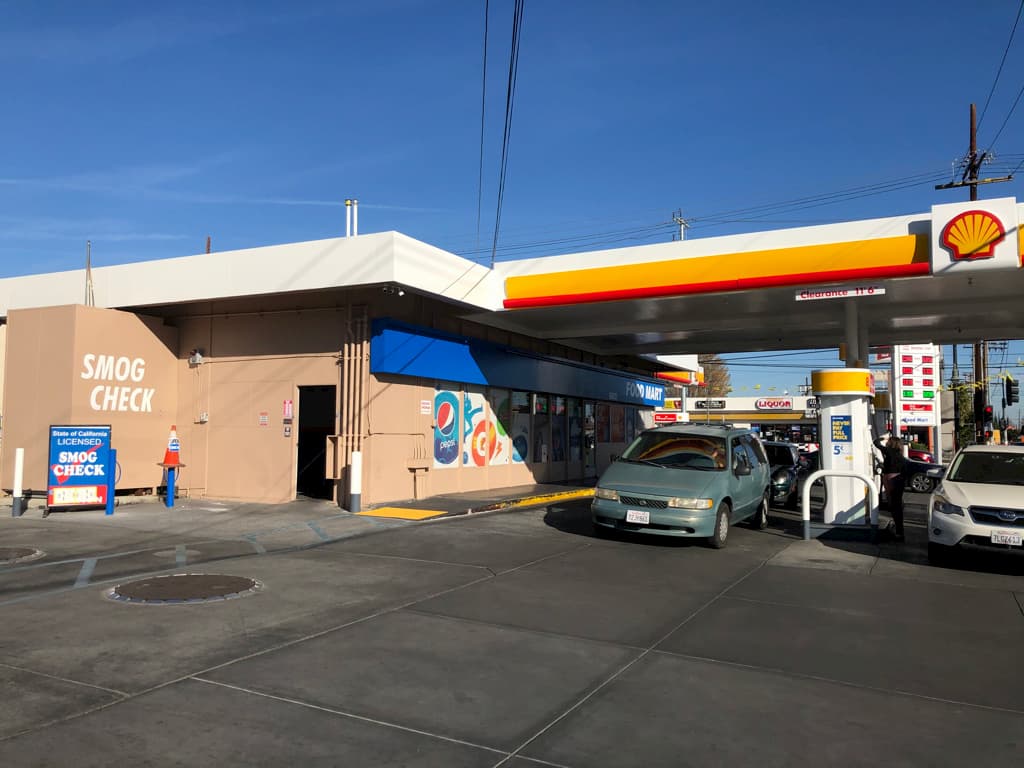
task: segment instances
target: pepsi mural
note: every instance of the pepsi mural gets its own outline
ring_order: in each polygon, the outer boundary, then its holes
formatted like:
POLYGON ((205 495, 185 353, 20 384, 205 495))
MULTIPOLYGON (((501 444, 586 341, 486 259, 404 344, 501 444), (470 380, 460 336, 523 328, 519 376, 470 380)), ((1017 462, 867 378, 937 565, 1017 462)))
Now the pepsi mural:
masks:
MULTIPOLYGON (((480 467, 507 464, 509 460, 509 441, 504 427, 493 411, 489 410, 488 403, 483 393, 467 391, 463 396, 463 465, 480 467)), ((505 403, 499 403, 498 408, 499 412, 505 403)))
POLYGON ((448 390, 439 390, 435 393, 434 402, 434 468, 447 468, 458 466, 458 460, 460 449, 460 436, 458 430, 460 400, 459 393, 448 390))

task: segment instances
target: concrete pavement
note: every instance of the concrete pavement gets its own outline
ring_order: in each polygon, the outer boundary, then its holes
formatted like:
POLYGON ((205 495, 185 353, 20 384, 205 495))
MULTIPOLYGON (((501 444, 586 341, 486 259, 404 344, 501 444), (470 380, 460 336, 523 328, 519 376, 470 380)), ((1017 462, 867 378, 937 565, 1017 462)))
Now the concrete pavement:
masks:
POLYGON ((46 568, 0 567, 0 677, 7 695, 0 699, 0 765, 261 765, 432 766, 931 765, 1013 765, 1024 749, 1024 666, 1017 663, 1024 638, 1024 579, 1013 565, 938 570, 922 562, 918 531, 906 545, 835 541, 801 542, 780 512, 767 532, 737 527, 723 552, 694 543, 592 538, 586 501, 568 500, 540 507, 414 523, 352 515, 326 505, 285 505, 278 510, 194 509, 180 520, 162 522, 143 511, 107 520, 78 517, 2 521, 0 547, 30 541, 69 562, 53 566, 53 582, 81 579, 82 563, 95 557, 94 575, 78 588, 35 589, 46 568), (139 606, 104 599, 111 582, 140 573, 148 558, 173 571, 192 569, 257 578, 264 589, 248 597, 199 605, 139 606), (122 560, 101 555, 143 550, 122 560), (225 557, 201 559, 224 546, 225 557))

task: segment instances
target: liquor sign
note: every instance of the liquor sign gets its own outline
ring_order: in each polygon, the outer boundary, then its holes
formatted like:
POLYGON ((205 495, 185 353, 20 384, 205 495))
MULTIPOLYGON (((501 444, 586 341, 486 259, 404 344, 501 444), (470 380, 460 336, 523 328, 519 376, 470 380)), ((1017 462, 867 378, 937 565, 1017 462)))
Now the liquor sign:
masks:
POLYGON ((54 425, 50 427, 49 440, 47 493, 47 506, 53 507, 96 506, 106 505, 109 481, 116 469, 110 465, 111 441, 111 425, 76 426, 54 425))
POLYGON ((900 425, 937 426, 937 409, 934 404, 939 400, 940 349, 932 343, 893 346, 891 379, 889 389, 894 412, 900 425))
POLYGON ((793 399, 789 397, 782 397, 778 398, 761 398, 755 401, 755 408, 758 410, 793 410, 793 399))

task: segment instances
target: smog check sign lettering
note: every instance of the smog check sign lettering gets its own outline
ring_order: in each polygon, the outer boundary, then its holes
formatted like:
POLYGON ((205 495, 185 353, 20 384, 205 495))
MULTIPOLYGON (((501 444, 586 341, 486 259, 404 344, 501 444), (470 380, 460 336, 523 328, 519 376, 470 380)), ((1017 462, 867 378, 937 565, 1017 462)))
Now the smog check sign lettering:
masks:
POLYGON ((111 430, 110 425, 92 426, 60 426, 50 426, 48 462, 47 503, 49 507, 67 507, 105 505, 107 500, 108 480, 114 468, 110 466, 111 430))

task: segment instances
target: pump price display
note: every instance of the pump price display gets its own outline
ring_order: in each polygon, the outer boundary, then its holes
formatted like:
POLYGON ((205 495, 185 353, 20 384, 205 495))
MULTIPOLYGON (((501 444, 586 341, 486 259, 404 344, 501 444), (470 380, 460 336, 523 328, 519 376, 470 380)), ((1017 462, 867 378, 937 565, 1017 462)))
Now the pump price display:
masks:
POLYGON ((847 415, 833 415, 831 418, 831 431, 832 453, 836 456, 845 456, 852 461, 852 417, 847 415))
POLYGON ((96 426, 51 426, 49 439, 47 501, 49 506, 57 507, 106 505, 108 480, 113 469, 110 465, 111 429, 109 425, 96 426))

